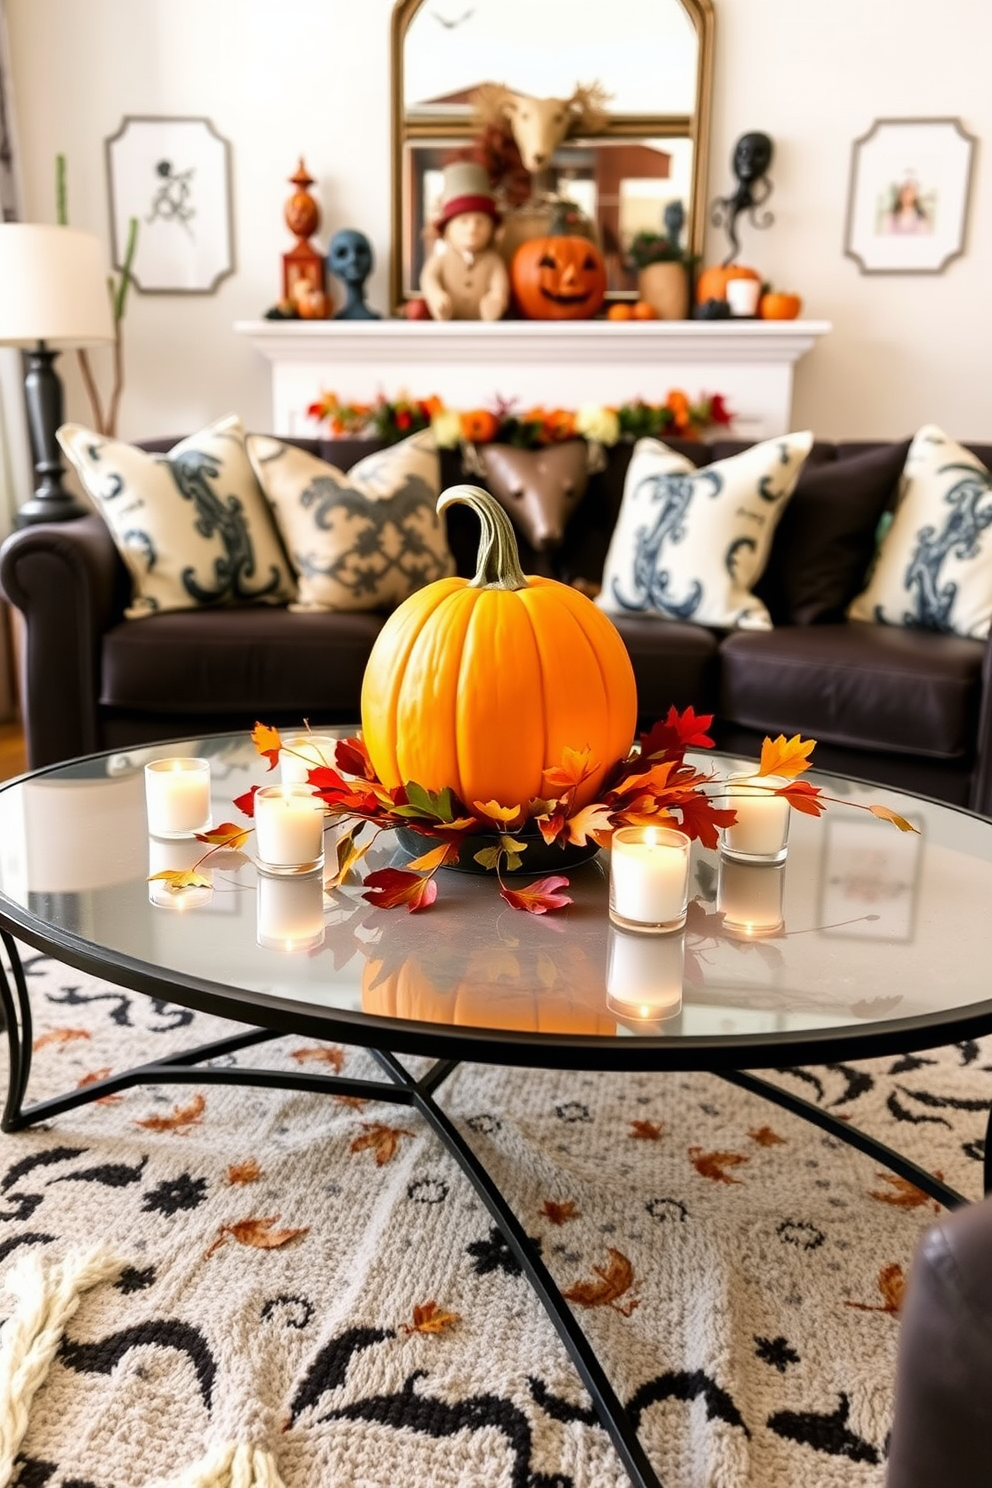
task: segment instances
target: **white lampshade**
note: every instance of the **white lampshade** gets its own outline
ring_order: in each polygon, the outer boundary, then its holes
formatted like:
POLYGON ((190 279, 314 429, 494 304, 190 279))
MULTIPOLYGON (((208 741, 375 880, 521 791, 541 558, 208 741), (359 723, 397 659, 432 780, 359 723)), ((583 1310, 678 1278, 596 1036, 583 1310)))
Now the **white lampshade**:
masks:
POLYGON ((114 340, 114 329, 102 247, 97 236, 62 225, 0 224, 0 343, 31 348, 42 340, 53 350, 114 340))

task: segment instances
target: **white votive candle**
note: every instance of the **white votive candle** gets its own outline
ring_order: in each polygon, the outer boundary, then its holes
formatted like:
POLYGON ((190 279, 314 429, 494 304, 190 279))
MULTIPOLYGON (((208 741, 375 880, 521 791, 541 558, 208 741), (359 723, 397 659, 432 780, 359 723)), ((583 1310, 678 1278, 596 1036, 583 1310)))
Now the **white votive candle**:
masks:
POLYGON ((614 832, 611 844, 610 871, 610 917, 616 924, 644 932, 662 932, 681 928, 686 918, 690 840, 683 832, 663 827, 624 827, 614 832))
POLYGON ((257 889, 257 943, 263 947, 290 952, 313 949, 323 943, 325 931, 322 874, 318 872, 290 877, 273 877, 266 874, 259 874, 257 889))
POLYGON ((144 769, 148 830, 153 835, 163 837, 188 836, 204 830, 210 823, 210 762, 204 758, 176 757, 149 762, 144 769))
POLYGON ((256 850, 260 869, 279 874, 293 874, 313 871, 323 865, 323 802, 305 785, 261 787, 255 794, 254 807, 256 850))
POLYGON ((717 910, 723 914, 725 928, 733 934, 746 938, 756 938, 777 934, 784 926, 783 903, 784 899, 785 863, 743 862, 720 856, 717 884, 717 910))
POLYGON ((726 285, 726 299, 732 316, 755 316, 761 293, 761 284, 758 280, 746 279, 730 279, 726 285))
MULTIPOLYGON (((168 880, 157 879, 153 876, 164 871, 189 871, 209 850, 209 846, 189 837, 178 840, 164 839, 148 836, 148 895, 150 904, 180 912, 203 906, 211 900, 213 892, 212 886, 205 885, 177 888, 168 880)), ((210 877, 205 867, 203 876, 210 877)))
POLYGON ((335 750, 338 740, 328 735, 306 733, 283 740, 280 756, 280 767, 281 779, 284 784, 307 784, 309 770, 320 766, 335 767, 335 750))
POLYGON ((737 819, 734 825, 720 830, 720 850, 728 856, 745 861, 777 862, 785 858, 791 809, 787 800, 774 794, 775 788, 788 784, 784 778, 769 776, 740 775, 729 778, 722 806, 735 810, 737 819))
POLYGON ((608 1008, 617 1015, 639 1025, 648 1025, 673 1016, 681 1010, 683 985, 684 932, 663 936, 646 936, 610 927, 609 934, 606 981, 608 1008))

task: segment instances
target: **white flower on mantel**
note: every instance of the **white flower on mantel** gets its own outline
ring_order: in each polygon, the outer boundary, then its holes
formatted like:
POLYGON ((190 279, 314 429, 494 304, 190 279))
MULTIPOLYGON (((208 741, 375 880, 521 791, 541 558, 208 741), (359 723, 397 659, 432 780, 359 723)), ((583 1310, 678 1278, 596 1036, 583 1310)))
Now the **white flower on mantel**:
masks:
POLYGON ((620 433, 619 417, 613 409, 595 404, 584 404, 576 410, 575 421, 576 431, 588 439, 606 446, 612 446, 618 441, 620 433))
POLYGON ((462 434, 460 414, 455 410, 444 408, 433 415, 431 422, 431 427, 438 448, 456 448, 461 441, 462 434))

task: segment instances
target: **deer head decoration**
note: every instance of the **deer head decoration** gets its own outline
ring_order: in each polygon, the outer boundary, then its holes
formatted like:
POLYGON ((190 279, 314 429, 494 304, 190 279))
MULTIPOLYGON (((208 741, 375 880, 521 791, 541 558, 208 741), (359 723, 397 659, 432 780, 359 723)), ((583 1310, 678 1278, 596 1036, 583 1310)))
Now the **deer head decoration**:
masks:
POLYGON ((475 91, 474 100, 477 121, 482 128, 495 123, 509 129, 520 153, 524 167, 533 174, 547 168, 557 147, 571 135, 595 133, 602 129, 608 117, 606 106, 610 97, 599 83, 586 86, 577 85, 570 98, 539 98, 512 90, 503 84, 483 84, 475 91))

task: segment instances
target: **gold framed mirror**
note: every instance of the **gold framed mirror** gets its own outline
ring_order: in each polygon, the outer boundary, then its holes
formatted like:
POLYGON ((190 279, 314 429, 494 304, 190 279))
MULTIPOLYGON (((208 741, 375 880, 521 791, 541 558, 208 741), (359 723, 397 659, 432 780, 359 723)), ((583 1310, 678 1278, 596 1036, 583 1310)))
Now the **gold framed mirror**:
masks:
POLYGON ((474 93, 484 83, 501 83, 532 98, 570 98, 579 84, 599 83, 609 96, 607 122, 594 133, 567 137, 556 149, 542 185, 573 200, 593 222, 607 261, 610 298, 633 296, 635 279, 623 262, 631 238, 642 230, 664 234, 664 208, 677 200, 684 207, 683 250, 699 256, 703 247, 715 20, 712 0, 612 0, 602 10, 603 30, 588 26, 588 8, 567 0, 396 0, 392 14, 392 178, 390 295, 393 309, 417 293, 444 165, 474 140, 474 93))

